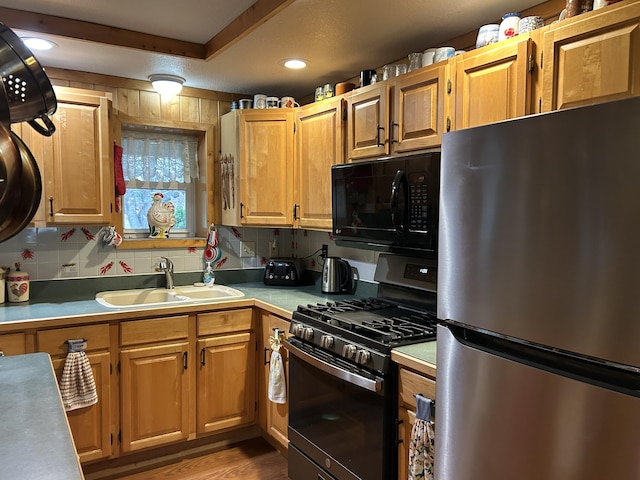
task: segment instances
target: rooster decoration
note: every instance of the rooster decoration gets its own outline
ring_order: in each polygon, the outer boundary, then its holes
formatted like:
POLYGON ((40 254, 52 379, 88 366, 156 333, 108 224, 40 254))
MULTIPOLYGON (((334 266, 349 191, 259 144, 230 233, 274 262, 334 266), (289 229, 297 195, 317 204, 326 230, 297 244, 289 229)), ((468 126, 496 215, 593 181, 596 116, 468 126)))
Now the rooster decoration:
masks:
POLYGON ((149 237, 152 238, 169 238, 169 230, 176 224, 175 211, 174 205, 170 202, 162 203, 163 195, 162 193, 156 193, 152 196, 153 202, 147 213, 147 218, 150 232, 149 237))

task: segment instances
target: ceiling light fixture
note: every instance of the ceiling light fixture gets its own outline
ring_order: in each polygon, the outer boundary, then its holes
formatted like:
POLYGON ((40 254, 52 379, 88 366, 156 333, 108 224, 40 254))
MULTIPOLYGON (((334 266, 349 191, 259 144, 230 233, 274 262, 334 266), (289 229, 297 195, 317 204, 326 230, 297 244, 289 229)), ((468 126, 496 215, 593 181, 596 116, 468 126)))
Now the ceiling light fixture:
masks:
POLYGON ((167 74, 154 74, 149 76, 149 80, 150 80, 154 89, 164 98, 170 98, 178 94, 181 90, 185 79, 179 76, 167 74))
POLYGON ((300 59, 286 59, 283 64, 286 68, 293 69, 301 69, 306 67, 308 63, 304 60, 300 59))
POLYGON ((28 48, 32 50, 49 50, 58 45, 53 42, 44 38, 32 37, 23 37, 21 39, 28 48))

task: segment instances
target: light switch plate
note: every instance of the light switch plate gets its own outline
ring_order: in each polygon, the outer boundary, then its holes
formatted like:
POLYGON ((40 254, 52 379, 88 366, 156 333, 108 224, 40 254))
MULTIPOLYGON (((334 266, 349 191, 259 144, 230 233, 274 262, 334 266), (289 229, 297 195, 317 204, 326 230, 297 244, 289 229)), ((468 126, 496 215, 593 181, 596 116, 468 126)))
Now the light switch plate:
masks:
POLYGON ((240 244, 240 258, 254 257, 255 255, 255 242, 251 241, 241 241, 240 244))

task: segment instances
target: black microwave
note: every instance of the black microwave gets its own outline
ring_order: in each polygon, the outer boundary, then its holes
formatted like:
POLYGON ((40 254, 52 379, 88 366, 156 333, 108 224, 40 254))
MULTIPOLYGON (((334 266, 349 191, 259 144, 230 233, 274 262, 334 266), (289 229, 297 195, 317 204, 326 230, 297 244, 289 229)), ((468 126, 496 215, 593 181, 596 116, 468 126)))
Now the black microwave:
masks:
POLYGON ((338 245, 400 253, 428 258, 437 258, 438 223, 440 172, 440 151, 397 157, 390 157, 333 166, 331 171, 332 183, 332 227, 334 239, 338 245))

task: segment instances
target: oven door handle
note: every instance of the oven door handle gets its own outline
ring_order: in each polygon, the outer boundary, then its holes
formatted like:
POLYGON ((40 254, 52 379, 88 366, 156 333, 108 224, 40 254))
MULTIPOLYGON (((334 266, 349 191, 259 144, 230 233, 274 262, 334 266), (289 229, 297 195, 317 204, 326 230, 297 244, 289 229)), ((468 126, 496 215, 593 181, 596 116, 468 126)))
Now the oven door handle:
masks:
POLYGON ((361 387, 378 394, 382 391, 383 385, 383 380, 373 380, 343 369, 337 366, 328 363, 302 350, 293 344, 287 339, 283 339, 284 344, 289 352, 309 364, 318 369, 335 377, 357 386, 361 387))

